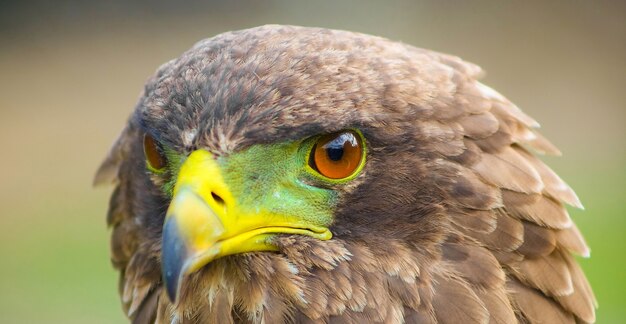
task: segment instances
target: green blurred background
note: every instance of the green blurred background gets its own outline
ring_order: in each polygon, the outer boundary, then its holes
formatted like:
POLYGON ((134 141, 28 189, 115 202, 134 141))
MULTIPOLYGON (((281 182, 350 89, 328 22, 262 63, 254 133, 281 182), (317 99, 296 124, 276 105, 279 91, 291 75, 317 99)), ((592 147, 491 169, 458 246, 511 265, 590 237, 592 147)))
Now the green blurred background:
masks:
POLYGON ((180 54, 198 40, 226 31, 273 23, 339 28, 379 35, 414 45, 454 54, 481 65, 488 73, 485 82, 501 92, 542 123, 543 133, 562 149, 565 157, 545 159, 578 193, 586 207, 586 211, 570 210, 592 248, 592 257, 581 261, 599 299, 598 323, 622 323, 626 317, 623 295, 626 291, 626 217, 626 1, 491 1, 487 2, 413 1, 409 2, 317 1, 218 2, 204 1, 108 1, 97 2, 77 1, 0 1, 0 213, 0 323, 124 323, 117 295, 117 274, 109 264, 108 235, 104 219, 110 188, 91 188, 92 174, 123 126, 147 77, 162 63, 180 54))

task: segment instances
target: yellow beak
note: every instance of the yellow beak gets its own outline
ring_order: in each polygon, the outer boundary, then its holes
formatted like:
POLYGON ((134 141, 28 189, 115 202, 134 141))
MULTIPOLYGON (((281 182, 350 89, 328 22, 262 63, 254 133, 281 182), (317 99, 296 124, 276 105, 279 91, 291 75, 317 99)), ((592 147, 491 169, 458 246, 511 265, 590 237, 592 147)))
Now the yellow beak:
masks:
POLYGON ((277 247, 270 242, 270 238, 276 234, 301 234, 324 240, 330 239, 331 233, 327 228, 304 223, 300 218, 294 215, 275 214, 259 205, 255 206, 241 206, 224 180, 220 166, 212 154, 204 150, 197 150, 190 155, 181 168, 173 192, 173 198, 167 211, 163 229, 162 246, 162 275, 168 295, 174 303, 179 294, 184 276, 196 271, 213 260, 224 256, 246 252, 263 251, 278 251, 277 247))

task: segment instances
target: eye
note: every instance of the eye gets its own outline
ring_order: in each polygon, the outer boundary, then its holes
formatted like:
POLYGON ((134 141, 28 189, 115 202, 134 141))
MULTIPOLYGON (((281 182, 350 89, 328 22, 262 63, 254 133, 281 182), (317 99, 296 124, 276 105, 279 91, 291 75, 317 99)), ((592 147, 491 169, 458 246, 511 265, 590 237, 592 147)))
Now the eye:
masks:
POLYGON ((309 165, 315 170, 325 177, 332 179, 342 179, 353 175, 360 165, 363 157, 363 147, 360 135, 352 131, 344 131, 323 136, 318 139, 311 152, 309 160, 309 165))
POLYGON ((161 149, 157 143, 151 135, 145 134, 143 142, 144 152, 148 166, 152 171, 160 172, 164 169, 167 163, 166 159, 163 155, 161 149))

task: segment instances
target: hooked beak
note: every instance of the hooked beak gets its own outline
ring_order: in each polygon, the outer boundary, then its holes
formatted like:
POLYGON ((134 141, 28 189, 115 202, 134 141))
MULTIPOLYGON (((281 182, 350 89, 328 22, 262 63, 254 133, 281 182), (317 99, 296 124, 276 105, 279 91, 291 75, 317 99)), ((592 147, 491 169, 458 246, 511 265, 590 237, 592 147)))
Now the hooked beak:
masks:
POLYGON ((256 206, 241 206, 224 180, 220 166, 212 154, 204 150, 197 150, 190 155, 181 168, 174 188, 172 200, 166 214, 162 235, 162 274, 168 296, 172 302, 176 302, 185 276, 198 270, 210 262, 221 257, 234 254, 259 251, 278 251, 277 247, 271 243, 271 238, 277 234, 301 234, 324 240, 331 239, 331 233, 327 228, 308 224, 295 215, 276 214, 256 206))

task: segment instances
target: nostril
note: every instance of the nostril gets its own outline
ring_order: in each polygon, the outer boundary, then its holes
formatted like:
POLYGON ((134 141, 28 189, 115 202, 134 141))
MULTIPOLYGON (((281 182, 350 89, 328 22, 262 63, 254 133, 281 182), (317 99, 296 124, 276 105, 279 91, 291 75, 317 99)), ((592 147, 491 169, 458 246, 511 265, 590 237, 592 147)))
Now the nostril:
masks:
POLYGON ((212 198, 213 196, 214 201, 221 205, 224 205, 225 203, 223 199, 217 194, 213 192, 211 192, 212 198))

